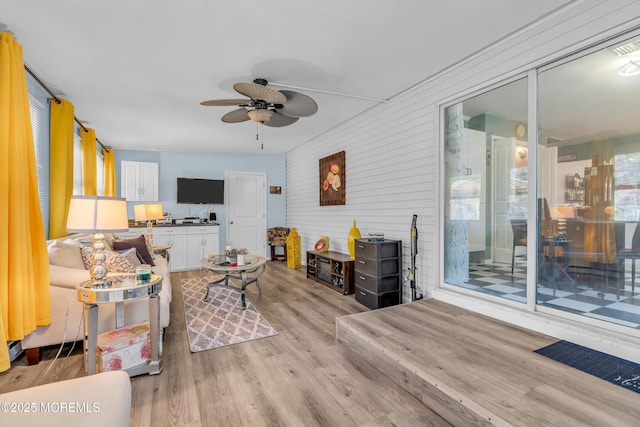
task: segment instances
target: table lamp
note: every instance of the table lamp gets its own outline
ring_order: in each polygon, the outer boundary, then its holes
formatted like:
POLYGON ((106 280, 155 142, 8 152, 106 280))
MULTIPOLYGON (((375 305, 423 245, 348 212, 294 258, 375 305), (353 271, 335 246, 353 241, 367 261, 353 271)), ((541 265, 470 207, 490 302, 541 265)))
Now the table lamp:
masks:
POLYGON ((560 237, 566 238, 567 233, 566 230, 566 219, 572 219, 576 217, 574 207, 571 205, 554 205, 552 208, 552 217, 556 220, 557 224, 557 235, 560 237))
POLYGON ((152 226, 152 221, 163 218, 163 210, 161 204, 146 204, 142 205, 134 205, 134 217, 136 222, 142 221, 147 223, 147 232, 149 245, 153 247, 152 226))
POLYGON ((93 196, 71 196, 66 226, 67 232, 93 233, 93 266, 90 270, 92 281, 91 287, 110 287, 111 281, 107 279, 108 270, 104 262, 106 258, 104 251, 104 236, 103 231, 116 232, 127 232, 129 226, 128 222, 126 201, 124 198, 93 196))

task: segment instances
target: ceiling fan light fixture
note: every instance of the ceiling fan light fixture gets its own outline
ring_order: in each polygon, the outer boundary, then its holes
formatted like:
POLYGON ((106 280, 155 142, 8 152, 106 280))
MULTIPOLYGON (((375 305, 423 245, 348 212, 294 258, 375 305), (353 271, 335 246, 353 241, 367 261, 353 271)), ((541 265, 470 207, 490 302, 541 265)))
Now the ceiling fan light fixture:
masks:
POLYGON ((306 117, 315 114, 318 109, 316 102, 308 96, 294 91, 278 91, 267 87, 267 79, 255 79, 253 83, 243 82, 234 83, 233 88, 248 99, 218 99, 203 101, 199 104, 206 106, 229 106, 236 105, 241 108, 226 113, 221 119, 224 123, 237 123, 251 120, 272 127, 281 127, 288 126, 298 121, 299 117, 306 117))
POLYGON ((620 76, 627 77, 634 76, 640 74, 640 61, 636 60, 630 60, 630 61, 621 67, 618 72, 620 76))
POLYGON ((271 120, 275 113, 274 111, 266 109, 255 109, 247 112, 247 115, 254 121, 263 123, 271 120))

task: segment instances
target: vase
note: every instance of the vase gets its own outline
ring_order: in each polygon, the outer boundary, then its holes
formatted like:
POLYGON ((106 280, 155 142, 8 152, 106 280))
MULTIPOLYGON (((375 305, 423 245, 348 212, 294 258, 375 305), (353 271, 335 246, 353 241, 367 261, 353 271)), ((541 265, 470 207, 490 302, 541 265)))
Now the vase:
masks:
POLYGON ((298 268, 302 266, 301 255, 301 238, 297 232, 296 228, 294 226, 289 233, 286 238, 287 267, 293 269, 298 268))
POLYGON ((359 230, 356 226, 356 222, 355 218, 353 222, 353 226, 350 230, 348 236, 348 249, 350 256, 351 259, 355 259, 355 240, 359 238, 361 238, 361 234, 359 230))

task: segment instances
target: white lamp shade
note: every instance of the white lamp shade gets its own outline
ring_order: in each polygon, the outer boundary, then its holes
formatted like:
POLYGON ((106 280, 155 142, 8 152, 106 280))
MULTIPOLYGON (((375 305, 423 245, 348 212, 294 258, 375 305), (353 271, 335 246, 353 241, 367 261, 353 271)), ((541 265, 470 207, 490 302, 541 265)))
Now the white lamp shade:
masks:
POLYGON ((134 205, 134 217, 135 221, 146 221, 146 218, 145 205, 134 205))
POLYGON ((144 205, 134 205, 134 215, 135 221, 150 221, 162 218, 163 216, 163 209, 161 204, 146 204, 144 205))
POLYGON ((87 196, 72 196, 70 203, 67 221, 67 231, 72 232, 116 231, 121 232, 128 231, 129 227, 127 213, 126 199, 113 197, 87 196))
POLYGON ((552 205, 551 210, 552 218, 557 219, 571 219, 576 217, 575 208, 571 205, 552 205))

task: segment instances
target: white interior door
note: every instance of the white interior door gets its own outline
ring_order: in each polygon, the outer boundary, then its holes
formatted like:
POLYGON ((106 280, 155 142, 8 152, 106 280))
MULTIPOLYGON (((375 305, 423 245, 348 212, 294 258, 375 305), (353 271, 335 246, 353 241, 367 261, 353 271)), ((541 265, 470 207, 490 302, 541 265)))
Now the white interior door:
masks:
POLYGON ((546 198, 549 205, 561 203, 564 203, 564 193, 561 193, 562 198, 557 194, 555 185, 558 165, 558 146, 552 146, 550 147, 541 147, 539 151, 539 157, 540 171, 538 180, 539 184, 539 197, 546 198))
POLYGON ((233 248, 246 248, 249 253, 266 256, 266 176, 262 174, 235 172, 226 172, 227 216, 227 238, 233 248))
POLYGON ((493 207, 492 222, 493 262, 511 263, 511 259, 513 246, 513 234, 511 229, 509 208, 510 196, 514 190, 514 186, 511 175, 512 171, 515 167, 515 138, 506 138, 494 137, 492 144, 492 203, 493 207))

